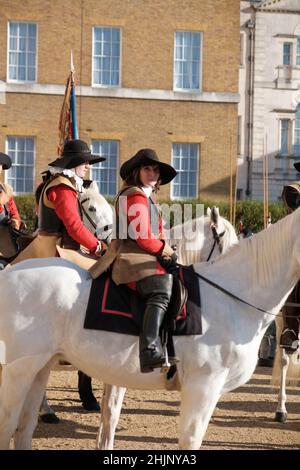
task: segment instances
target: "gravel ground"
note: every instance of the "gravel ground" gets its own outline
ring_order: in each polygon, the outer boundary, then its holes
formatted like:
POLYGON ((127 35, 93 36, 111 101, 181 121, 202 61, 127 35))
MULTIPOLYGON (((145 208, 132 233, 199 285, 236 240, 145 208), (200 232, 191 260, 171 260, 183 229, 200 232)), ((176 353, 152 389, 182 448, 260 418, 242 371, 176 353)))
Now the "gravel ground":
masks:
MULTIPOLYGON (((289 415, 288 421, 284 424, 273 422, 277 399, 277 390, 272 389, 270 382, 271 368, 258 367, 250 381, 243 386, 223 396, 217 405, 205 436, 202 449, 209 450, 221 449, 226 450, 300 450, 300 388, 288 387, 288 402, 287 407, 289 415)), ((177 450, 180 393, 176 392, 127 390, 121 416, 116 432, 115 449, 120 450, 177 450)), ((58 425, 39 423, 34 434, 33 449, 77 450, 94 449, 99 420, 99 413, 90 413, 83 409, 77 395, 77 371, 52 371, 48 387, 49 402, 61 420, 58 425)), ((93 381, 94 394, 101 400, 102 386, 99 382, 93 381)))

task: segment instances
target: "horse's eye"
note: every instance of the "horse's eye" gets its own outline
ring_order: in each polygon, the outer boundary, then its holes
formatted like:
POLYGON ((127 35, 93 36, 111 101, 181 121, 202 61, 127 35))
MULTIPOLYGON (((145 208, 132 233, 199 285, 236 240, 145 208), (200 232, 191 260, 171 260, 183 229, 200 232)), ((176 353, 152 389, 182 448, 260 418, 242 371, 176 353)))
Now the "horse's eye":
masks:
POLYGON ((96 212, 96 207, 94 206, 89 206, 88 210, 91 212, 96 212))

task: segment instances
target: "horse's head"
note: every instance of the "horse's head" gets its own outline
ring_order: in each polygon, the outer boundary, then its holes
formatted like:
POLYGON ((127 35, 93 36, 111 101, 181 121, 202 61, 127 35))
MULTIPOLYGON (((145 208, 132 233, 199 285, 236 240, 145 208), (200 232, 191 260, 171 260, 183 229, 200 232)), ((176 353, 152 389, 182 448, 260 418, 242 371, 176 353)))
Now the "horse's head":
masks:
POLYGON ((219 208, 213 206, 212 209, 207 208, 207 217, 204 224, 204 236, 205 242, 201 254, 201 260, 206 261, 214 258, 225 252, 230 246, 237 243, 238 239, 234 228, 229 221, 219 215, 219 208))
POLYGON ((84 191, 80 196, 80 201, 82 209, 84 225, 94 234, 100 239, 110 244, 113 225, 113 208, 100 193, 96 182, 93 181, 84 191))

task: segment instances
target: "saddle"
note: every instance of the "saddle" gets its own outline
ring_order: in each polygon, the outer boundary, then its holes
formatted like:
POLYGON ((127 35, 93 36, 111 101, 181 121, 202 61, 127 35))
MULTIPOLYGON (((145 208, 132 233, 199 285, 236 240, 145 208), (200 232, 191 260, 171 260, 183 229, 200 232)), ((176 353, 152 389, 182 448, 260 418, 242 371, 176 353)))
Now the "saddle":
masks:
POLYGON ((10 260, 16 256, 16 255, 30 244, 34 238, 34 236, 26 234, 24 231, 15 229, 9 224, 0 223, 0 258, 10 260))
MULTIPOLYGON (((89 329, 102 330, 137 336, 139 335, 145 309, 145 299, 144 299, 125 285, 116 285, 112 279, 110 271, 107 271, 92 281, 88 304, 84 324, 84 328, 89 329)), ((176 335, 202 334, 200 293, 192 271, 184 271, 181 275, 187 290, 180 280, 174 277, 173 292, 172 298, 167 312, 164 319, 163 328, 176 335)))

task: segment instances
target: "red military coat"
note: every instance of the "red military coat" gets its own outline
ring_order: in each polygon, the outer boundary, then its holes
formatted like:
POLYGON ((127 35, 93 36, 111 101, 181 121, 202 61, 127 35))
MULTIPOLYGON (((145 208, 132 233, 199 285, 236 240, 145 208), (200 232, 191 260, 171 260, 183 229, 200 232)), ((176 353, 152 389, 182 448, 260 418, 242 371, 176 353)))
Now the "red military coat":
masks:
POLYGON ((78 197, 76 191, 69 187, 63 184, 58 185, 50 188, 47 192, 47 198, 53 204, 55 212, 64 225, 70 237, 78 243, 93 252, 95 251, 98 245, 98 240, 84 225, 78 212, 78 197))

